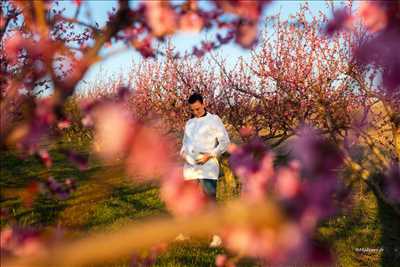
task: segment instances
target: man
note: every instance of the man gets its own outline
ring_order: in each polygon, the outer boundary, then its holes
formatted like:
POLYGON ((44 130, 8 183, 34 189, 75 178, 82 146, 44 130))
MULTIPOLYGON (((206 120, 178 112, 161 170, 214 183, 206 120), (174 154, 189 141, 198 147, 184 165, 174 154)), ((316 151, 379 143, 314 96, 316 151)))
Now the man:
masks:
MULTIPOLYGON (((185 159, 184 170, 183 172, 185 180, 191 180, 198 181, 206 195, 214 201, 216 201, 217 183, 219 175, 219 168, 218 157, 225 152, 230 142, 228 134, 221 120, 217 115, 209 113, 206 110, 202 95, 194 92, 189 98, 188 101, 193 117, 186 122, 182 147, 180 154, 185 159)), ((221 240, 218 236, 214 235, 213 240, 210 246, 214 247, 221 245, 221 240)))

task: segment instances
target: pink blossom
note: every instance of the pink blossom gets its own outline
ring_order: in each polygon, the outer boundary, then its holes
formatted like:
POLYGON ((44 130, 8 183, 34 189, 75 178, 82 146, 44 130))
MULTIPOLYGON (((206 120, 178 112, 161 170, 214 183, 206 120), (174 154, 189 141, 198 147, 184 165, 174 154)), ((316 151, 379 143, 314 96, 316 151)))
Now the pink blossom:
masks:
POLYGON ((197 13, 192 11, 190 11, 180 16, 179 21, 179 28, 181 31, 190 32, 200 32, 204 25, 204 21, 202 17, 197 13))
POLYGON ((229 145, 227 149, 227 151, 231 154, 238 152, 239 146, 233 143, 229 144, 229 145))
POLYGON ((169 140, 157 133, 155 129, 137 125, 132 136, 130 137, 131 141, 129 152, 127 159, 127 171, 129 174, 142 176, 150 178, 155 178, 154 176, 162 175, 166 173, 171 164, 171 152, 169 140))
POLYGON ((262 140, 255 138, 245 145, 240 147, 230 147, 229 149, 232 154, 229 160, 230 165, 235 173, 241 180, 243 184, 243 195, 246 199, 255 201, 264 200, 268 184, 274 175, 273 160, 274 162, 274 154, 268 150, 262 140))
POLYGON ((82 0, 73 0, 73 3, 77 6, 79 7, 82 3, 82 0))
POLYGON ((275 256, 273 251, 280 249, 277 238, 278 237, 275 229, 261 228, 256 228, 250 225, 244 226, 228 228, 224 233, 223 237, 224 242, 227 248, 237 253, 252 257, 267 259, 271 259, 271 256, 275 256))
POLYGON ((227 256, 223 254, 218 254, 216 257, 215 261, 215 265, 218 267, 224 267, 227 261, 227 256))
POLYGON ((242 127, 239 132, 242 137, 248 137, 254 135, 255 133, 254 127, 250 126, 244 126, 246 127, 242 127))
POLYGON ((45 247, 41 240, 38 232, 32 229, 27 229, 9 228, 7 227, 0 232, 1 250, 2 256, 4 252, 5 252, 15 256, 24 257, 32 256, 44 253, 45 247))
POLYGON ((355 56, 358 61, 364 66, 371 63, 379 65, 383 71, 382 75, 383 85, 385 90, 382 93, 387 96, 389 101, 393 103, 394 108, 400 100, 399 92, 400 78, 398 74, 400 70, 400 53, 396 53, 396 50, 400 41, 400 36, 398 33, 398 27, 394 26, 380 32, 373 38, 357 48, 355 56))
POLYGON ((236 265, 233 260, 228 259, 227 255, 223 254, 218 254, 215 259, 215 265, 218 267, 236 267, 236 265))
POLYGON ((168 175, 163 179, 161 187, 161 198, 165 201, 167 206, 174 214, 182 216, 189 216, 201 212, 207 203, 207 199, 205 195, 196 181, 184 181, 183 178, 182 168, 174 168, 169 175, 168 175))
POLYGON ((258 31, 258 27, 256 22, 252 21, 243 21, 238 25, 236 33, 236 37, 235 41, 244 48, 251 48, 257 41, 258 31))
POLYGON ((215 0, 216 4, 220 7, 226 12, 237 14, 239 16, 243 18, 254 20, 258 20, 261 14, 262 8, 265 3, 270 2, 264 0, 258 1, 236 0, 238 1, 220 0, 215 0))
POLYGON ((65 129, 69 128, 71 126, 71 122, 68 120, 64 120, 60 121, 57 123, 57 127, 62 130, 65 129))
POLYGON ((206 52, 202 49, 198 49, 197 47, 193 47, 192 54, 199 58, 203 57, 205 53, 206 52))
POLYGON ((129 149, 129 146, 134 129, 134 122, 123 106, 118 104, 104 104, 94 110, 93 115, 95 119, 95 136, 94 138, 95 150, 104 160, 111 161, 115 160, 118 157, 125 156, 129 149))
POLYGON ((231 228, 226 231, 225 232, 223 236, 224 243, 227 248, 236 252, 243 253, 250 256, 254 254, 252 250, 253 245, 256 237, 257 236, 256 234, 251 228, 247 227, 238 227, 234 228, 231 228))
POLYGON ((307 238, 298 226, 293 223, 284 223, 277 229, 264 228, 261 226, 253 226, 251 225, 227 227, 223 233, 224 243, 228 249, 245 256, 259 258, 274 265, 285 264, 302 260, 307 252, 307 238))
POLYGON ((146 58, 155 56, 155 54, 154 50, 152 46, 152 37, 149 35, 146 36, 146 37, 141 40, 135 39, 132 41, 132 45, 140 52, 142 56, 146 58))
POLYGON ((318 210, 317 211, 316 207, 306 207, 306 208, 303 212, 299 221, 299 225, 301 226, 303 230, 309 233, 310 233, 314 230, 320 216, 318 210))
POLYGON ((50 155, 47 150, 43 149, 41 149, 38 151, 38 155, 42 161, 44 165, 48 168, 50 168, 52 165, 52 160, 50 156, 50 155))
POLYGON ((27 257, 40 254, 43 253, 45 248, 41 241, 37 238, 31 237, 33 238, 28 238, 24 240, 22 244, 18 246, 14 249, 14 253, 16 256, 23 257, 27 257))
POLYGON ((367 28, 369 30, 372 32, 376 32, 381 30, 385 28, 388 22, 387 16, 385 11, 379 6, 379 3, 375 3, 367 1, 368 2, 362 2, 358 14, 361 18, 364 24, 367 28))
POLYGON ((6 18, 1 14, 0 17, 0 28, 2 29, 5 25, 6 18))
POLYGON ((50 125, 54 123, 56 118, 56 117, 53 111, 54 103, 54 98, 50 97, 48 97, 37 100, 35 112, 35 116, 38 124, 43 125, 50 125))
POLYGON ((326 34, 331 35, 337 31, 344 29, 350 29, 352 26, 353 21, 353 17, 351 16, 349 10, 346 8, 342 8, 344 9, 336 10, 333 15, 333 19, 330 21, 326 27, 326 34))
POLYGON ((153 34, 158 37, 173 33, 175 31, 177 22, 176 21, 176 15, 175 11, 171 7, 169 1, 163 1, 156 0, 152 1, 145 1, 146 9, 145 13, 146 17, 148 23, 151 28, 153 34))
POLYGON ((279 169, 276 180, 276 190, 279 196, 285 199, 289 199, 295 197, 299 191, 300 189, 300 182, 299 171, 295 169, 291 168, 284 167, 284 168, 279 169))
MULTIPOLYGON (((32 39, 25 38, 21 33, 17 32, 13 32, 12 35, 7 38, 4 43, 4 50, 8 52, 5 55, 10 61, 13 64, 17 63, 21 51, 25 50, 28 56, 32 59, 39 59, 45 62, 49 62, 53 55, 55 48, 54 44, 50 40, 46 39, 42 39, 36 42, 32 39)), ((37 74, 41 72, 40 69, 40 64, 36 65, 37 74)))
POLYGON ((283 263, 289 264, 290 263, 297 263, 301 262, 313 264, 313 261, 307 261, 310 253, 310 249, 312 245, 309 234, 303 231, 303 229, 295 222, 287 222, 280 228, 277 234, 277 241, 276 246, 269 258, 270 262, 274 264, 279 265, 283 263))
POLYGON ((5 41, 4 46, 4 50, 7 51, 6 55, 9 60, 10 60, 12 64, 15 64, 17 61, 18 54, 20 50, 21 49, 27 45, 29 43, 26 43, 22 36, 19 32, 14 32, 12 36, 8 37, 5 41))
POLYGON ((343 162, 343 156, 336 146, 323 138, 317 131, 310 127, 305 126, 299 129, 298 134, 299 137, 293 142, 293 155, 301 162, 302 170, 306 172, 306 176, 315 178, 321 176, 330 176, 336 172, 341 166, 343 162))
POLYGON ((5 227, 7 228, 2 229, 0 233, 0 245, 1 249, 3 249, 8 245, 11 240, 13 236, 13 229, 9 227, 5 227))
POLYGON ((243 197, 249 200, 256 201, 260 201, 265 199, 268 185, 271 181, 274 174, 274 170, 273 166, 274 156, 272 153, 268 153, 261 159, 259 168, 256 172, 248 173, 244 180, 243 178, 243 197))
POLYGON ((82 118, 81 122, 83 126, 88 127, 92 127, 94 126, 94 122, 92 116, 91 116, 87 114, 82 118))

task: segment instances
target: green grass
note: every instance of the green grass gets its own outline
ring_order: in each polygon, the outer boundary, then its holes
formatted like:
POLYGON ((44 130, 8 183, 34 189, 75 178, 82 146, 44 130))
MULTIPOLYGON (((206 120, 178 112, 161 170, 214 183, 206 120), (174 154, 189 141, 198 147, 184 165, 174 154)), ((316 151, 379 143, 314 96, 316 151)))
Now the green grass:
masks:
MULTIPOLYGON (((54 166, 48 170, 44 169, 36 158, 29 157, 22 161, 14 152, 2 152, 0 156, 1 167, 0 172, 0 208, 7 208, 18 224, 25 226, 59 226, 67 228, 79 234, 102 230, 113 230, 133 221, 138 221, 154 215, 169 215, 160 199, 157 184, 134 184, 124 176, 122 168, 117 166, 102 166, 94 159, 90 159, 90 168, 82 172, 76 169, 63 155, 52 149, 51 153, 54 159, 54 166), (39 194, 30 207, 23 204, 24 188, 33 181, 41 181, 50 175, 59 180, 72 177, 78 181, 78 188, 68 200, 59 200, 46 194, 39 194)), ((400 221, 389 208, 375 199, 374 195, 365 188, 361 186, 355 190, 353 203, 342 215, 321 224, 318 230, 317 238, 331 245, 334 252, 338 257, 338 266, 400 266, 400 221)), ((156 266, 214 266, 215 255, 227 252, 222 249, 212 249, 208 247, 209 239, 193 239, 187 242, 169 244, 167 251, 157 258, 156 266)), ((219 184, 219 197, 225 199, 229 198, 229 184, 219 184)), ((103 265, 105 266, 129 266, 129 259, 123 259, 119 262, 103 265)), ((257 266, 255 262, 250 260, 243 260, 237 265, 242 266, 257 266)), ((1 218, 1 226, 7 224, 6 220, 1 218)), ((227 176, 229 170, 224 169, 227 176)))

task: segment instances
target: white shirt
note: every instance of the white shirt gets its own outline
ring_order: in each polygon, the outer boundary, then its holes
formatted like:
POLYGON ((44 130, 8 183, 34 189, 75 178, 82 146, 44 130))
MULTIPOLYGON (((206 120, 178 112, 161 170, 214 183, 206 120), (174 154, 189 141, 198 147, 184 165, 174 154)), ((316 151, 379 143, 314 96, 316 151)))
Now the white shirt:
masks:
POLYGON ((186 124, 185 129, 182 147, 180 153, 185 158, 184 171, 183 171, 185 180, 202 179, 218 179, 219 175, 219 166, 217 158, 220 155, 225 152, 230 142, 228 134, 221 120, 217 115, 206 113, 206 115, 202 117, 189 119, 186 124), (200 158, 202 153, 208 153, 213 157, 203 164, 196 164, 196 159, 200 158))

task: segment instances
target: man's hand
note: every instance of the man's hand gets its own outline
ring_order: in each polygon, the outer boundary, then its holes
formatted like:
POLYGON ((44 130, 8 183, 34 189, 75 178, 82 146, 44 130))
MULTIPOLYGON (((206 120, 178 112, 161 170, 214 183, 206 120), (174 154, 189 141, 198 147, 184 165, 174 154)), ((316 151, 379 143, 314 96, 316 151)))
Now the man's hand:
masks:
POLYGON ((201 165, 205 163, 210 159, 213 157, 211 155, 206 153, 207 154, 201 154, 201 155, 196 161, 197 164, 201 164, 201 165))

